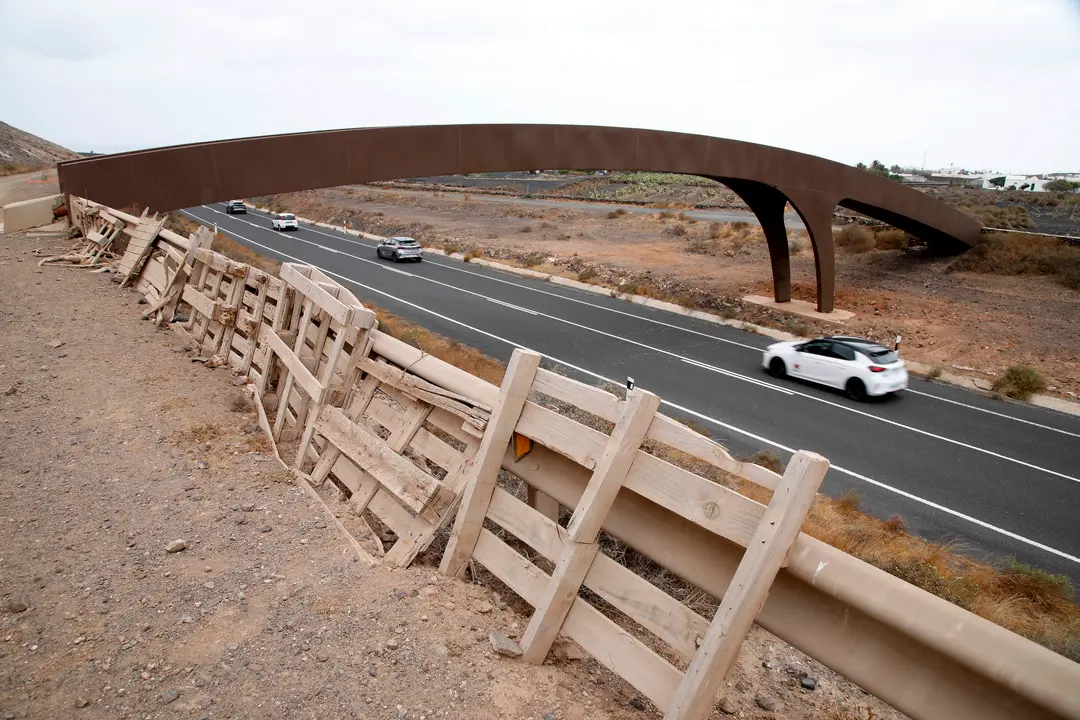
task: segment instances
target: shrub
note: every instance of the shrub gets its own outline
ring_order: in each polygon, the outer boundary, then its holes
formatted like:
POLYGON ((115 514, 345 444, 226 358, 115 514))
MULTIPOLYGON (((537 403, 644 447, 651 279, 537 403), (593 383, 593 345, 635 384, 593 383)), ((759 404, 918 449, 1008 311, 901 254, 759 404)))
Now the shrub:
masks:
POLYGON ((597 276, 600 272, 594 267, 586 267, 579 272, 577 276, 578 281, 585 282, 597 276))
POLYGON ((443 245, 443 249, 446 253, 451 254, 460 252, 460 246, 452 243, 447 243, 443 245))
POLYGON ((737 221, 731 224, 733 230, 738 231, 744 230, 750 227, 750 223, 743 221, 737 221))
POLYGON ((877 243, 873 231, 863 225, 853 224, 845 226, 834 238, 837 249, 852 253, 863 253, 875 249, 877 243))
POLYGON ((1075 182, 1062 179, 1056 179, 1045 183, 1044 182, 1043 189, 1049 192, 1075 192, 1080 189, 1080 182, 1075 182))
POLYGON ((963 271, 1005 275, 1035 274, 1052 276, 1059 284, 1075 289, 1080 289, 1080 247, 1071 246, 1058 239, 1045 236, 1004 233, 992 233, 981 236, 979 243, 958 257, 946 268, 946 272, 963 271))
POLYGON ((803 239, 797 236, 791 236, 788 240, 788 245, 790 253, 794 255, 798 255, 806 249, 806 245, 803 239))
POLYGON ((1011 398, 1026 401, 1033 395, 1046 389, 1047 384, 1043 375, 1037 370, 1029 366, 1015 365, 1008 368, 993 381, 992 389, 1011 398))
POLYGON ((927 373, 926 378, 930 380, 934 380, 940 377, 942 373, 941 369, 937 367, 931 367, 927 373))
POLYGON ((722 237, 723 231, 723 225, 719 222, 712 222, 709 226, 709 237, 713 239, 718 239, 722 237))
POLYGON ((669 227, 664 231, 666 235, 678 237, 684 236, 688 233, 684 225, 674 225, 669 227))
POLYGON ((881 250, 901 250, 910 247, 910 236, 906 233, 897 229, 887 229, 876 232, 875 236, 876 249, 881 250))
POLYGON ((608 212, 606 217, 609 219, 617 219, 627 214, 627 211, 621 208, 608 212))
POLYGON ((529 233, 533 232, 533 229, 531 225, 526 225, 519 229, 521 233, 529 233))

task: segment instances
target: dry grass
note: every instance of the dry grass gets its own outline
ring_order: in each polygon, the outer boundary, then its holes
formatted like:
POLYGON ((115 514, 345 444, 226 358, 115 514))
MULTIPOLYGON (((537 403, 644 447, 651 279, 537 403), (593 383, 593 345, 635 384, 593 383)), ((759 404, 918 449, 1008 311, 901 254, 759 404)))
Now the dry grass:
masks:
POLYGON ((219 424, 210 422, 201 422, 192 424, 175 434, 174 439, 177 444, 184 445, 194 445, 209 442, 221 436, 223 429, 219 424))
POLYGON ((1042 392, 1047 388, 1047 382, 1044 376, 1036 369, 1029 366, 1015 365, 1009 367, 994 380, 992 387, 993 391, 1017 400, 1028 401, 1032 395, 1042 392))
POLYGON ((211 249, 235 261, 247 264, 275 276, 280 272, 281 262, 267 257, 261 254, 221 233, 216 233, 211 244, 211 249))
POLYGON ((872 230, 865 226, 858 224, 851 224, 846 226, 834 235, 834 241, 838 250, 850 253, 860 253, 867 252, 876 248, 876 239, 872 230))
POLYGON ((376 307, 366 305, 376 313, 381 331, 461 369, 494 384, 500 384, 505 371, 505 366, 477 349, 461 344, 430 331, 416 324, 376 307))
POLYGON ((243 444, 243 448, 245 452, 255 452, 263 454, 270 454, 273 449, 269 439, 261 432, 247 435, 244 439, 243 444))
POLYGON ((46 171, 50 168, 47 166, 35 166, 22 164, 6 163, 0 165, 0 177, 12 175, 28 173, 36 171, 46 171))
POLYGON ((955 259, 947 268, 946 272, 963 271, 1002 275, 1047 275, 1053 277, 1056 282, 1072 289, 1080 290, 1080 248, 1066 243, 1062 240, 1045 236, 1004 233, 992 233, 983 236, 977 245, 955 259))
POLYGON ((686 251, 694 254, 717 255, 726 255, 730 257, 743 251, 747 245, 757 243, 764 243, 764 236, 760 227, 741 221, 729 223, 712 222, 706 227, 703 235, 696 235, 691 237, 686 247, 686 251))

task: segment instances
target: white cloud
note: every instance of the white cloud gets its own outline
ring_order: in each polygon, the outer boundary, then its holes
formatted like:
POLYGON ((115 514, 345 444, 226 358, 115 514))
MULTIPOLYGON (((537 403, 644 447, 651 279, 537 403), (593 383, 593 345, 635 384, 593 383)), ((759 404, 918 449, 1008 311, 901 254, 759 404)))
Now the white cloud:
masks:
POLYGON ((874 0, 630 1, 548 0, 542 3, 404 1, 391 3, 186 0, 180 3, 110 0, 96 2, 0 0, 6 44, 0 47, 0 77, 4 77, 2 120, 77 150, 111 151, 270 133, 359 126, 470 122, 557 122, 630 126, 694 132, 778 145, 851 163, 879 159, 887 163, 920 164, 925 150, 928 164, 1031 171, 1080 170, 1080 12, 1076 0, 910 0, 892 4, 874 0))

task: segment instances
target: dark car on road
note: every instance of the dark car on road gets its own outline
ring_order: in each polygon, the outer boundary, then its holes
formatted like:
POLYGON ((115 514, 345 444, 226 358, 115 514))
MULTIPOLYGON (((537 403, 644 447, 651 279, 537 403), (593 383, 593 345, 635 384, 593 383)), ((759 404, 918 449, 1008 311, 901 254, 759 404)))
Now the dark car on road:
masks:
POLYGON ((242 200, 232 200, 225 203, 225 210, 227 214, 246 214, 247 210, 246 206, 242 200))

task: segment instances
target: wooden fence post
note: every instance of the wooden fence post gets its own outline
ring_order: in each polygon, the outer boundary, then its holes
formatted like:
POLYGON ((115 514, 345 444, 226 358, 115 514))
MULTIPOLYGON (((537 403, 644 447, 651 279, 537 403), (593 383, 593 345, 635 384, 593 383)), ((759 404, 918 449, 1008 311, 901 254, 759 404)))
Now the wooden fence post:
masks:
POLYGON ((703 640, 665 716, 665 720, 704 720, 711 713, 717 691, 729 675, 734 665, 745 637, 764 603, 776 574, 782 566, 809 510, 830 463, 818 454, 799 451, 789 462, 782 479, 762 517, 703 640))
POLYGON ((514 353, 501 386, 498 401, 485 430, 479 449, 470 462, 473 466, 469 471, 475 475, 468 483, 453 528, 452 533, 440 565, 440 571, 446 575, 461 576, 475 548, 496 482, 502 459, 526 402, 542 357, 535 352, 518 349, 514 353))
POLYGON ((632 394, 619 421, 614 429, 601 458, 568 525, 567 537, 559 560, 522 638, 523 659, 534 664, 542 664, 561 627, 583 581, 598 551, 597 536, 648 431, 659 404, 659 397, 639 389, 632 394))

